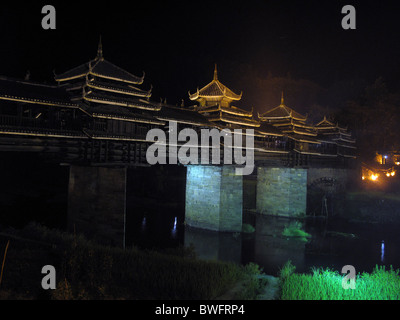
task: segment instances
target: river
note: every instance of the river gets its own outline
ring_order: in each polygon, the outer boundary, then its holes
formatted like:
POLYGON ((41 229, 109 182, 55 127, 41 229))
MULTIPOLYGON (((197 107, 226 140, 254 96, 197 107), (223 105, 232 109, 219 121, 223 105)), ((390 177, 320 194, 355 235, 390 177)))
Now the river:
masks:
POLYGON ((140 210, 141 214, 135 214, 128 225, 128 243, 146 249, 160 249, 183 246, 194 246, 197 258, 212 260, 231 261, 239 264, 256 263, 263 269, 266 274, 278 275, 279 269, 289 260, 296 266, 296 272, 308 272, 313 267, 327 267, 340 271, 344 265, 353 265, 357 272, 371 272, 376 265, 392 266, 396 269, 400 267, 400 236, 397 225, 388 225, 365 223, 350 223, 332 218, 327 220, 322 218, 310 218, 298 222, 311 237, 306 241, 300 238, 283 236, 282 233, 285 228, 294 223, 293 219, 256 214, 248 212, 244 213, 244 222, 252 225, 256 230, 252 233, 216 232, 189 227, 184 224, 184 214, 182 206, 173 206, 165 207, 161 205, 151 211, 140 210))

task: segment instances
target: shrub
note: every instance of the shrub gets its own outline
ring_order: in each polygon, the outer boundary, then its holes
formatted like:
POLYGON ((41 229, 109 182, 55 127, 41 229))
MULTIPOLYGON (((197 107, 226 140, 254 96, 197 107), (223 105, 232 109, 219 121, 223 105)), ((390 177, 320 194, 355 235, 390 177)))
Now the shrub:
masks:
POLYGON ((302 225, 300 222, 294 221, 296 222, 292 222, 289 226, 285 227, 282 233, 283 236, 287 237, 291 237, 298 238, 303 241, 308 241, 309 238, 311 238, 311 235, 306 232, 302 230, 302 225))

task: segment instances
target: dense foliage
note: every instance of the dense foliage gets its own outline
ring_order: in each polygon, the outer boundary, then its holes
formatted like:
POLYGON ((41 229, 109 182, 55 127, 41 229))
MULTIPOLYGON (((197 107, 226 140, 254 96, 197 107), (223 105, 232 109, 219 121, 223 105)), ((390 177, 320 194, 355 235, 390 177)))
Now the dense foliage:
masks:
POLYGON ((387 271, 384 266, 376 266, 372 273, 364 273, 356 275, 355 289, 344 289, 342 283, 344 276, 333 270, 318 268, 313 269, 311 274, 301 274, 295 273, 295 268, 289 261, 281 270, 280 275, 281 299, 286 300, 400 300, 400 281, 399 270, 388 269, 387 271))

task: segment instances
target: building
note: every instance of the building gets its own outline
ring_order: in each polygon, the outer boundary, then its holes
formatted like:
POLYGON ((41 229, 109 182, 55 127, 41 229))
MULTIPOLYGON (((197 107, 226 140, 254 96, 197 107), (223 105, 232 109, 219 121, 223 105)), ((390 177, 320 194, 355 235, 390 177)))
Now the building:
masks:
POLYGON ((356 141, 351 135, 347 128, 339 126, 339 124, 335 124, 324 117, 324 119, 315 125, 316 130, 318 134, 318 138, 326 145, 332 146, 333 143, 336 147, 336 151, 338 156, 347 159, 352 159, 356 158, 356 147, 355 145, 356 141))
POLYGON ((243 127, 256 128, 261 125, 258 121, 253 119, 253 112, 249 111, 233 106, 232 103, 240 100, 243 93, 237 94, 228 88, 218 80, 217 70, 217 66, 215 65, 214 75, 213 80, 201 89, 192 94, 189 92, 189 99, 198 103, 198 104, 194 109, 201 114, 202 114, 210 121, 222 127, 235 127, 235 125, 239 125, 243 127))
POLYGON ((253 136, 254 138, 254 149, 259 152, 261 158, 267 154, 271 158, 286 156, 289 152, 289 147, 287 137, 282 131, 269 124, 260 122, 253 114, 253 107, 250 112, 232 105, 242 99, 242 92, 237 94, 223 84, 218 80, 217 67, 215 64, 214 75, 212 81, 199 90, 198 88, 192 95, 189 90, 189 99, 198 103, 190 108, 196 111, 205 117, 219 129, 225 129, 234 130, 236 129, 243 130, 243 134, 246 135, 245 130, 248 129, 254 130, 253 136))

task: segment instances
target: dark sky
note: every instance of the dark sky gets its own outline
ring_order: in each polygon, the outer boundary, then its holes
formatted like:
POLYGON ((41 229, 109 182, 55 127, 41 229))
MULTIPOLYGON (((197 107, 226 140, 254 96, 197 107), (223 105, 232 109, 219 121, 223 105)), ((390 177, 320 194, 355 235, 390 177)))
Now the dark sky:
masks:
POLYGON ((146 72, 145 89, 153 85, 153 99, 158 101, 160 97, 166 97, 171 104, 179 103, 183 97, 186 101, 188 90, 192 92, 211 81, 215 62, 218 66, 220 81, 238 93, 250 84, 252 77, 266 77, 268 73, 277 76, 285 76, 289 73, 293 78, 306 79, 327 87, 344 80, 362 78, 371 82, 380 75, 396 84, 400 71, 400 23, 397 1, 371 1, 367 0, 351 1, 328 0, 220 1, 150 1, 34 1, 27 2, 14 1, 1 3, 0 12, 1 43, 0 50, 0 74, 23 79, 26 70, 30 70, 32 80, 52 82, 53 71, 60 73, 85 62, 95 57, 100 33, 102 35, 104 56, 108 60, 136 75, 146 72), (42 16, 41 9, 46 3, 56 7, 56 30, 44 30, 41 26, 42 16), (345 4, 352 4, 356 10, 356 30, 343 30, 341 26, 342 15, 341 10, 345 4))

